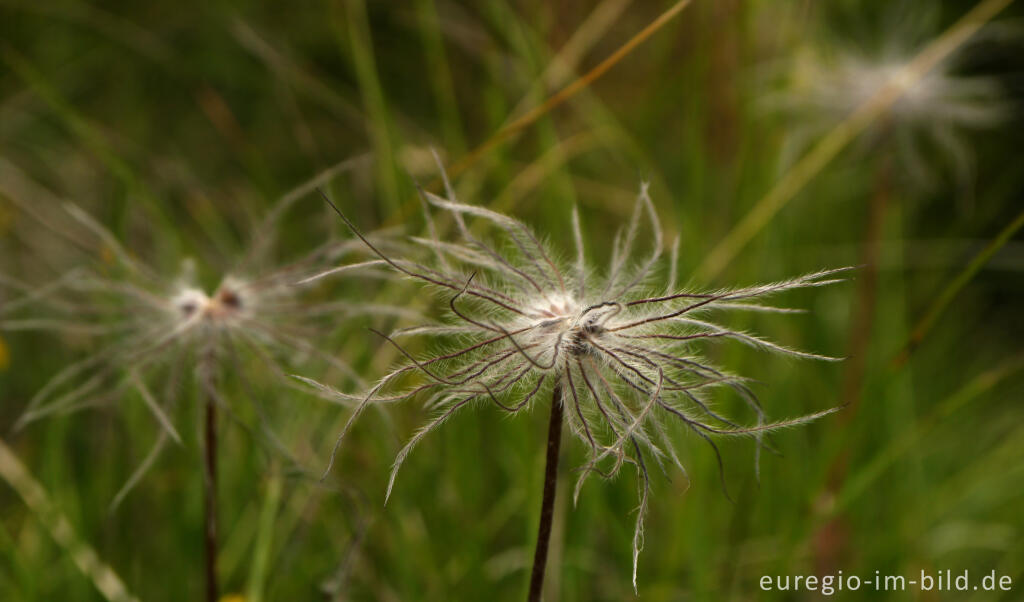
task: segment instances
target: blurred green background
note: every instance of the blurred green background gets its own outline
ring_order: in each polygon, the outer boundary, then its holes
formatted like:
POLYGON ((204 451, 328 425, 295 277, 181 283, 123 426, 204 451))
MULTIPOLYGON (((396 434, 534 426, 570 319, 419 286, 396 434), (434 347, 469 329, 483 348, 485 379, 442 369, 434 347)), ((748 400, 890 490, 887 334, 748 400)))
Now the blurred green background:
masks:
MULTIPOLYGON (((898 145, 903 113, 886 114, 826 164, 718 271, 702 262, 815 143, 843 119, 801 99, 792 74, 807 56, 899 40, 911 56, 970 10, 973 2, 870 3, 693 1, 578 94, 479 154, 473 152, 509 123, 610 56, 673 5, 665 2, 411 1, 141 3, 1 0, 0 14, 0 272, 37 284, 101 258, 71 247, 23 207, 47 213, 59 198, 77 203, 113 232, 126 248, 173 281, 185 257, 195 258, 201 281, 212 287, 245 249, 253 225, 282 195, 342 161, 357 159, 323 186, 359 225, 422 233, 413 181, 436 186, 432 147, 455 169, 462 200, 503 210, 528 223, 565 254, 571 254, 570 207, 579 205, 595 266, 607 260, 613 231, 628 215, 639 183, 647 178, 668 237, 680 235, 680 280, 695 286, 747 285, 830 267, 865 263, 848 283, 787 296, 782 303, 811 310, 804 316, 751 315, 735 323, 796 347, 851 359, 839 364, 786 360, 735 344, 707 347, 716 362, 753 379, 770 417, 782 418, 850 402, 841 413, 776 437, 782 457, 766 456, 758 485, 749 441, 722 442, 731 503, 722 492, 714 454, 702 441, 678 432, 690 478, 656 475, 638 581, 641 600, 810 600, 818 594, 759 591, 762 574, 916 574, 944 569, 1011 575, 1015 588, 1001 594, 845 592, 842 599, 1019 600, 1024 590, 1024 312, 1024 246, 1018 233, 998 242, 989 260, 960 287, 954 280, 1017 217, 1023 204, 1019 98, 1024 88, 1020 6, 1010 6, 956 54, 951 73, 997 81, 1003 102, 997 125, 962 130, 957 153, 942 144, 922 144, 914 160, 930 165, 929 181, 913 178, 898 145), (953 282, 952 297, 904 362, 899 359, 917 326, 953 282), (813 121, 821 126, 808 140, 793 141, 813 121)), ((349 437, 327 482, 294 474, 259 436, 222 421, 219 566, 224 593, 254 600, 512 600, 523 599, 538 519, 547 401, 515 420, 488 408, 459 416, 423 442, 407 460, 387 507, 383 495, 393 455, 429 414, 416 402, 367 413, 349 437)), ((10 429, 32 395, 60 368, 93 349, 77 337, 0 331, 0 433, 80 534, 141 600, 198 600, 202 589, 200 449, 194 393, 186 386, 177 421, 186 445, 169 448, 119 509, 109 512, 110 501, 146 453, 159 430, 137 398, 40 422, 16 433, 10 429)), ((636 503, 633 479, 588 483, 575 509, 564 486, 557 503, 547 600, 630 600, 632 512, 636 503)), ((46 521, 2 482, 0 493, 0 600, 97 600, 103 598, 49 535, 46 521)), ((348 411, 256 378, 278 436, 304 467, 319 473, 348 411)), ((345 359, 371 381, 394 359, 367 330, 378 318, 340 316, 320 348, 345 359)), ((315 195, 306 195, 279 225, 283 261, 343 231, 315 195)), ((316 291, 323 297, 399 303, 395 289, 341 278, 316 291)), ((563 486, 584 456, 570 443, 563 452, 563 486)), ((236 373, 222 384, 228 399, 247 396, 236 373)), ((319 379, 327 373, 314 362, 293 370, 319 379)))

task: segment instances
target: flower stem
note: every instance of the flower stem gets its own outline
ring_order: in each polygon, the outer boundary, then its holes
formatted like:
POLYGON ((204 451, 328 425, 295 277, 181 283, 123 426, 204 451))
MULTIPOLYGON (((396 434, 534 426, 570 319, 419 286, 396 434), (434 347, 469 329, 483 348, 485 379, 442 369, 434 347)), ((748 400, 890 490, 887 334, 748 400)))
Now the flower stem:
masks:
POLYGON ((528 597, 528 602, 539 602, 542 592, 552 525, 559 459, 563 413, 561 385, 556 385, 553 392, 549 423, 544 486, 537 540, 528 597))
POLYGON ((217 551, 216 493, 217 489, 217 415, 215 401, 212 393, 213 379, 212 361, 209 361, 207 374, 203 377, 209 379, 204 397, 205 412, 204 429, 204 476, 203 480, 205 497, 204 514, 205 583, 207 602, 218 602, 218 586, 216 565, 217 551))
POLYGON ((846 408, 843 420, 846 424, 852 419, 862 396, 868 356, 874 326, 879 284, 879 275, 885 220, 892 191, 892 172, 889 159, 884 156, 875 174, 874 190, 870 200, 860 264, 864 266, 858 284, 857 302, 853 310, 849 336, 850 344, 842 391, 841 406, 846 408))

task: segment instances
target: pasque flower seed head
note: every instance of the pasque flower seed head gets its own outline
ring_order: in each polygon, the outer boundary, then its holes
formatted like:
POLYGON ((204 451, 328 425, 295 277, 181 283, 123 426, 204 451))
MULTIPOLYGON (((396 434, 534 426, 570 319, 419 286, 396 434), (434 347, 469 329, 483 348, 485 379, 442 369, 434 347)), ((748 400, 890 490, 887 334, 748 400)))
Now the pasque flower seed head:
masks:
POLYGON ((366 406, 423 397, 439 412, 398 452, 386 492, 390 496, 398 470, 416 444, 455 413, 475 403, 490 404, 512 415, 527 409, 545 392, 559 391, 566 423, 589 455, 578 476, 574 498, 590 475, 612 478, 625 463, 636 467, 640 497, 634 536, 634 587, 636 579, 636 560, 643 541, 643 521, 650 490, 649 461, 673 463, 685 472, 665 425, 674 420, 712 445, 716 436, 747 436, 756 440, 759 451, 767 432, 813 420, 832 410, 776 422, 767 422, 756 397, 744 380, 708 363, 693 348, 701 340, 731 339, 777 353, 819 359, 833 359, 799 351, 712 322, 710 313, 730 311, 794 311, 756 303, 760 299, 787 290, 828 285, 848 268, 823 271, 780 282, 707 292, 668 289, 658 266, 662 258, 662 237, 658 218, 646 185, 641 188, 632 216, 612 242, 610 267, 601 275, 587 265, 579 216, 573 211, 570 230, 575 241, 575 260, 567 266, 524 224, 486 208, 460 203, 446 180, 447 199, 424 192, 425 201, 449 215, 462 238, 458 243, 439 240, 433 219, 427 211, 428 237, 411 239, 423 249, 426 260, 392 256, 364 237, 344 214, 338 212, 352 230, 394 273, 440 291, 447 299, 447 316, 433 323, 380 334, 407 359, 363 395, 348 395, 303 378, 324 392, 360 402, 339 436, 339 443, 366 406), (714 410, 707 393, 718 387, 730 387, 749 405, 757 422, 746 427, 714 410), (416 335, 446 350, 419 357, 399 341, 416 335), (475 234, 470 219, 494 226, 498 235, 489 240, 475 234), (646 250, 636 251, 646 239, 646 250))

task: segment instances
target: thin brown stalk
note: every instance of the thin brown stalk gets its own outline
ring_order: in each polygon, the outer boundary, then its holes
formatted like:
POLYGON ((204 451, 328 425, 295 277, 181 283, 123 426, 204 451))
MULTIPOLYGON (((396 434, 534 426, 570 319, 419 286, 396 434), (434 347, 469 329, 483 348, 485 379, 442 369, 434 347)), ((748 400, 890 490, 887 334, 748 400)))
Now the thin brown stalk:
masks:
POLYGON ((216 518, 217 500, 217 420, 216 401, 213 392, 214 367, 215 359, 211 351, 204 356, 204 373, 202 377, 206 382, 203 389, 204 411, 204 520, 205 582, 205 593, 207 602, 218 602, 218 585, 216 561, 217 557, 217 522, 216 518))
MULTIPOLYGON (((875 189, 870 200, 861 257, 862 275, 858 284, 857 298, 850 324, 849 347, 843 381, 840 420, 845 424, 849 424, 855 415, 863 393, 867 360, 874 323, 878 287, 879 269, 883 228, 891 191, 891 166, 884 158, 876 173, 875 189)), ((841 564, 843 554, 847 547, 849 533, 845 526, 843 517, 837 515, 832 517, 819 528, 814 538, 816 553, 816 567, 821 572, 833 570, 841 564)), ((849 467, 849 455, 844 451, 834 459, 829 469, 823 500, 833 499, 843 487, 849 467)))
POLYGON ((887 208, 891 194, 891 170, 887 162, 883 162, 876 175, 875 189, 869 204, 869 210, 861 259, 862 270, 857 293, 857 302, 850 328, 850 344, 842 392, 842 406, 846 408, 844 412, 844 420, 850 420, 860 399, 866 367, 867 355, 873 328, 879 276, 879 264, 882 242, 882 234, 887 208))
POLYGON ((557 384, 554 389, 552 399, 549 423, 546 456, 545 476, 537 541, 531 575, 528 597, 528 602, 540 602, 542 592, 554 513, 554 506, 561 440, 561 433, 563 418, 563 409, 561 385, 557 384))

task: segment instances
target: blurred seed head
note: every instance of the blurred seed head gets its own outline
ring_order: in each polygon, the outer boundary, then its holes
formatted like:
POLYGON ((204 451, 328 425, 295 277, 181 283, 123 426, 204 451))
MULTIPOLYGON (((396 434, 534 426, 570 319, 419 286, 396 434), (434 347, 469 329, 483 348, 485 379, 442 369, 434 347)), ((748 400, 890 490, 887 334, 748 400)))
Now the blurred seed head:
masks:
POLYGON ((927 73, 915 73, 914 59, 939 32, 934 20, 890 19, 887 30, 878 35, 878 28, 869 28, 875 38, 849 42, 822 22, 818 28, 828 33, 798 47, 783 72, 779 91, 765 96, 761 102, 764 107, 790 116, 792 124, 783 160, 788 165, 818 138, 867 104, 879 91, 891 86, 903 92, 863 138, 862 152, 872 157, 893 156, 912 187, 928 192, 952 178, 962 198, 970 198, 974 184, 975 162, 971 136, 998 126, 1012 115, 1011 102, 999 80, 995 76, 966 74, 964 66, 971 49, 963 47, 927 73))
POLYGON ((286 460, 292 468, 307 472, 277 438, 261 400, 268 385, 296 387, 295 381, 287 376, 287 368, 319 366, 329 380, 364 383, 346 362, 322 350, 349 316, 366 311, 357 304, 326 300, 310 276, 362 249, 351 241, 330 241, 287 263, 276 257, 275 233, 282 211, 271 211, 268 220, 254 228, 251 245, 235 258, 235 270, 224 278, 210 291, 197 284, 195 261, 182 260, 180 274, 161 274, 120 244, 116 236, 79 207, 65 203, 63 210, 70 223, 48 224, 51 241, 72 240, 82 244, 86 254, 49 283, 28 283, 0 273, 0 287, 10 297, 0 309, 0 333, 46 331, 82 354, 63 368, 32 397, 15 426, 16 430, 44 417, 141 398, 161 429, 151 452, 113 501, 116 506, 150 466, 168 441, 183 442, 174 416, 185 385, 194 384, 202 397, 212 399, 230 420, 256 434, 256 438, 286 460), (248 424, 236 410, 234 399, 253 405, 259 424, 248 424), (245 395, 228 396, 217 381, 230 372, 233 386, 244 389, 245 395))
POLYGON ((922 75, 915 83, 910 80, 911 54, 888 57, 871 57, 849 52, 831 57, 806 53, 795 64, 792 84, 795 103, 814 108, 834 120, 842 119, 867 102, 877 91, 892 83, 905 92, 889 109, 887 127, 925 128, 938 124, 973 129, 995 126, 1008 115, 999 84, 993 78, 964 76, 953 74, 951 65, 947 63, 922 75))

